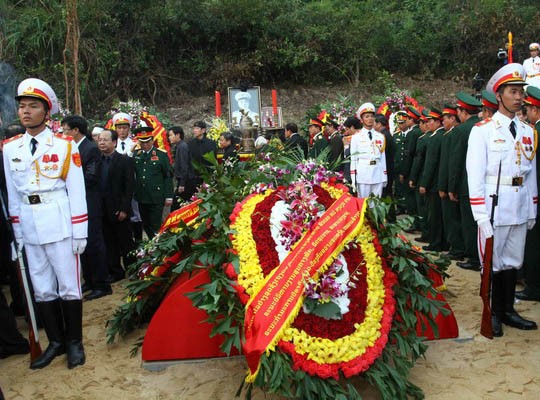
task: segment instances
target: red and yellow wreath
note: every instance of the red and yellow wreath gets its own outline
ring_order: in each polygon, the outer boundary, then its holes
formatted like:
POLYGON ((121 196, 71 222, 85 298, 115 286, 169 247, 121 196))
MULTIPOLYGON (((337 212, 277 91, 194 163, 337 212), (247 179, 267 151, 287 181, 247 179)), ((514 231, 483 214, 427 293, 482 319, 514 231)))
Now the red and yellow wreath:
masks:
MULTIPOLYGON (((366 203, 362 201, 357 226, 339 243, 332 243, 332 237, 317 241, 314 250, 334 244, 334 249, 311 277, 305 275, 305 270, 299 272, 302 281, 297 303, 279 330, 265 346, 265 352, 273 351, 276 346, 292 357, 293 367, 323 378, 333 377, 338 380, 340 370, 346 378, 366 371, 380 355, 387 343, 395 308, 395 302, 392 288, 396 281, 395 275, 386 265, 376 233, 364 217, 366 203), (344 261, 349 277, 349 286, 347 290, 348 306, 338 318, 325 318, 309 312, 302 306, 309 288, 308 281, 319 280, 339 256, 344 261)), ((239 256, 239 272, 236 278, 240 297, 246 305, 271 282, 278 267, 283 264, 279 251, 287 237, 280 242, 272 232, 278 221, 289 229, 295 218, 288 213, 276 216, 276 210, 285 203, 292 208, 303 198, 309 197, 311 203, 318 208, 319 212, 308 219, 302 214, 304 225, 300 238, 292 238, 290 253, 298 252, 300 240, 312 230, 315 223, 326 216, 325 212, 339 202, 361 200, 352 197, 344 186, 327 181, 306 189, 306 185, 293 184, 287 188, 270 189, 262 193, 253 194, 237 205, 231 217, 232 239, 233 247, 239 256), (292 200, 283 193, 297 190, 298 194, 292 200)), ((251 372, 247 379, 252 380, 257 372, 254 363, 250 363, 249 349, 244 348, 251 372)), ((339 216, 343 214, 339 211, 328 220, 335 225, 339 224, 339 216)), ((287 275, 280 282, 287 282, 287 275)))

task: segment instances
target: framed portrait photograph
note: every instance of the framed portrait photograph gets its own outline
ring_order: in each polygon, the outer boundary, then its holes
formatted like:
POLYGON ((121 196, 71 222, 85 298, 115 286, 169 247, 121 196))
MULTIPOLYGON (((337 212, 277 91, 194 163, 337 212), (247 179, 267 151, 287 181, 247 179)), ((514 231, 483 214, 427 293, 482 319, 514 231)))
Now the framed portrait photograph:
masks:
POLYGON ((248 87, 247 90, 243 91, 239 88, 228 88, 229 114, 229 125, 234 128, 240 126, 240 123, 243 116, 248 116, 253 122, 253 126, 260 126, 261 122, 261 111, 260 86, 248 87))

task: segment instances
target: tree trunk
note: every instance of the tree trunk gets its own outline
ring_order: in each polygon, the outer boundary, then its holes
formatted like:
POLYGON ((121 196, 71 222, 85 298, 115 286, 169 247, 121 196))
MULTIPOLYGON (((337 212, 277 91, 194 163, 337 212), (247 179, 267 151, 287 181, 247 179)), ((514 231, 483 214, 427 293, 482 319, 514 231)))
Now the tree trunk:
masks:
POLYGON ((77 0, 66 0, 66 34, 65 47, 63 52, 64 62, 64 75, 66 98, 66 110, 73 106, 74 114, 82 115, 82 109, 80 96, 79 75, 78 67, 80 31, 77 9, 77 0), (73 84, 71 89, 70 80, 73 84))

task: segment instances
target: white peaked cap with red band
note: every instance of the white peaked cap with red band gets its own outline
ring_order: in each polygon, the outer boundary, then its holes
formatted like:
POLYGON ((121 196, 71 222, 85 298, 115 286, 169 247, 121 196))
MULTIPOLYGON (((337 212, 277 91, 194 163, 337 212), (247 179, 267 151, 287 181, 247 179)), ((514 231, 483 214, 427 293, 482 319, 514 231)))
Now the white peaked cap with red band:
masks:
POLYGON ((29 97, 36 98, 40 99, 44 101, 48 104, 49 110, 51 115, 57 114, 59 110, 58 101, 57 97, 54 91, 49 84, 40 79, 34 78, 27 78, 20 83, 18 87, 17 92, 16 100, 19 100, 25 97, 29 97))
POLYGON ((486 86, 487 91, 495 94, 501 85, 526 85, 525 79, 526 73, 524 69, 522 64, 516 63, 510 63, 512 64, 507 64, 498 70, 491 78, 488 82, 486 86))
POLYGON ((127 124, 131 126, 133 120, 132 116, 124 112, 119 112, 115 114, 114 115, 112 119, 114 125, 117 126, 115 125, 127 124))

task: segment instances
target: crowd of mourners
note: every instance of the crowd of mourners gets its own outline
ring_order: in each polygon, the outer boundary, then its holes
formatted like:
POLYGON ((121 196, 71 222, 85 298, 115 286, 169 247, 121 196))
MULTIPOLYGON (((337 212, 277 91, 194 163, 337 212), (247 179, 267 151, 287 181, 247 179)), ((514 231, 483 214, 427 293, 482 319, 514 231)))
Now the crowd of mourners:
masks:
MULTIPOLYGON (((150 239, 158 233, 165 214, 190 201, 204 180, 203 170, 211 165, 204 155, 213 152, 219 160, 235 162, 242 150, 243 139, 228 131, 221 134, 217 142, 208 138, 206 122, 198 121, 191 128, 190 139, 179 125, 166 129, 171 154, 155 146, 153 128, 139 125, 134 128, 131 114, 117 112, 109 125, 89 127, 87 120, 75 114, 61 120, 61 132, 52 132, 47 123, 58 108, 55 92, 46 82, 31 78, 20 83, 17 94, 19 121, 3 129, 1 185, 2 203, 0 246, 2 284, 10 285, 10 305, 0 290, 0 357, 29 353, 29 343, 18 333, 15 317, 26 315, 25 298, 19 282, 18 265, 26 265, 32 300, 39 324, 50 339, 46 351, 31 363, 31 369, 45 368, 55 357, 66 353, 69 369, 85 363, 82 329, 82 300, 91 301, 112 294, 112 283, 125 279, 125 267, 133 261, 132 252, 143 238, 150 239)), ((407 230, 425 251, 444 252, 464 270, 481 271, 485 240, 493 236, 492 324, 495 337, 503 335, 502 324, 523 330, 537 329, 536 323, 520 316, 514 309, 514 299, 539 301, 540 229, 537 224, 537 124, 540 119, 540 89, 526 81, 530 77, 521 64, 510 63, 495 73, 479 97, 462 92, 442 107, 409 105, 389 115, 378 114, 374 103, 364 102, 353 115, 340 119, 324 111, 310 119, 306 134, 295 123, 287 123, 283 129, 261 130, 253 140, 255 152, 276 151, 294 152, 298 159, 319 158, 341 175, 356 197, 390 197, 394 202, 387 220, 394 221, 399 214, 408 214, 412 223, 407 230), (518 271, 524 263, 524 289, 515 293, 518 271), (499 201, 492 208, 495 194, 499 201)))

